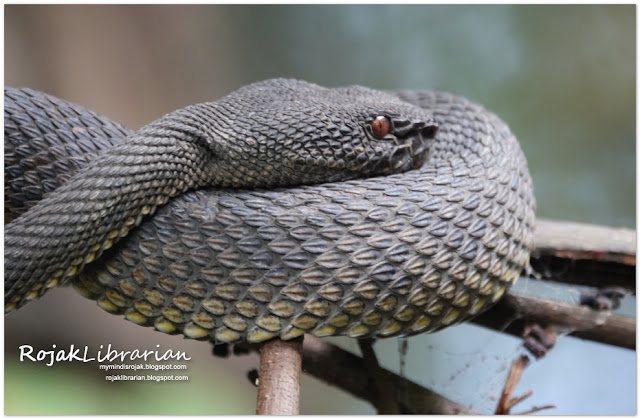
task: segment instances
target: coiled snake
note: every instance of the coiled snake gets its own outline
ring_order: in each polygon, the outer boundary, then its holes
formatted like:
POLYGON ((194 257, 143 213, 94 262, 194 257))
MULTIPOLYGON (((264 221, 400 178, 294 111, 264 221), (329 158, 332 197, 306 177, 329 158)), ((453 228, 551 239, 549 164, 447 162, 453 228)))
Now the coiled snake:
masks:
POLYGON ((16 309, 55 286, 69 283, 104 309, 164 332, 217 342, 258 342, 277 337, 290 339, 309 332, 319 336, 385 337, 433 331, 465 320, 490 306, 515 282, 528 262, 533 243, 535 199, 526 161, 515 137, 501 120, 478 105, 451 94, 427 91, 385 93, 356 86, 332 90, 298 80, 275 79, 246 86, 218 101, 178 110, 134 132, 79 106, 27 89, 5 88, 5 218, 14 218, 5 228, 5 313, 16 309))

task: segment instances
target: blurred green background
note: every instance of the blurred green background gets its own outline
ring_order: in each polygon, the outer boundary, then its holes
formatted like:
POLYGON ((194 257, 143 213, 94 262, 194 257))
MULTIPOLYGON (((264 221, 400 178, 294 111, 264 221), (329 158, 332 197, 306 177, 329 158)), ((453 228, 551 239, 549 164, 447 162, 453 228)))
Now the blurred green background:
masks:
MULTIPOLYGON (((497 5, 490 6, 436 5, 122 6, 6 5, 5 10, 5 84, 35 88, 96 110, 134 129, 170 111, 192 103, 213 100, 245 84, 272 77, 296 77, 329 86, 361 84, 380 89, 430 88, 450 91, 480 102, 506 120, 521 142, 535 183, 539 217, 635 228, 636 176, 636 5, 597 6, 497 5)), ((167 336, 132 324, 99 309, 69 289, 57 291, 5 319, 5 414, 252 414, 255 409, 255 391, 245 374, 257 365, 257 357, 212 358, 208 344, 167 336), (153 349, 157 345, 189 353, 189 383, 108 383, 96 364, 69 363, 52 367, 17 362, 19 344, 49 349, 54 342, 59 347, 111 344, 120 349, 153 349)), ((533 387, 537 393, 520 411, 535 404, 557 404, 553 414, 635 414, 635 353, 563 337, 550 356, 526 370, 521 393, 533 387)), ((410 338, 405 367, 410 378, 486 414, 493 410, 511 359, 520 351, 519 341, 465 325, 432 335, 410 338)), ((302 414, 374 413, 371 406, 307 377, 303 383, 302 414)), ((385 366, 398 370, 398 340, 392 338, 377 345, 385 366)), ((356 351, 354 342, 337 340, 339 344, 356 351)))

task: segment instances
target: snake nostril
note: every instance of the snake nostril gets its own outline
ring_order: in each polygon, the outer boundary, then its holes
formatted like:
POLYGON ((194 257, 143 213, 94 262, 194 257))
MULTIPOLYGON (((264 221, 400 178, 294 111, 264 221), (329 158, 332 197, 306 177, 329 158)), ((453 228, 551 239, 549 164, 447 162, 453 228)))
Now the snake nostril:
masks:
POLYGON ((403 118, 393 118, 392 121, 394 128, 397 129, 403 128, 408 126, 411 125, 411 121, 409 119, 403 118))
POLYGON ((422 128, 421 132, 423 137, 426 139, 430 139, 434 138, 438 130, 438 126, 434 124, 429 124, 422 128))

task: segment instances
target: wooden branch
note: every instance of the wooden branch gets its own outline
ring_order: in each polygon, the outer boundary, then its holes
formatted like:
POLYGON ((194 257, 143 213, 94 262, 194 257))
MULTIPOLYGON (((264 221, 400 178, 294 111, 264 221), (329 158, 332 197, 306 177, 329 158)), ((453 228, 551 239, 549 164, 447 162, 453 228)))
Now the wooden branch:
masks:
POLYGON ((577 330, 570 335, 583 339, 595 341, 636 350, 636 321, 634 317, 615 315, 611 315, 603 325, 595 326, 593 328, 585 330, 577 330))
POLYGON ((535 236, 536 251, 542 254, 549 254, 574 259, 586 259, 613 262, 632 266, 636 264, 636 231, 624 228, 615 228, 581 223, 552 221, 552 220, 541 219, 537 221, 535 236))
POLYGON ((473 319, 473 323, 502 332, 521 337, 525 327, 529 324, 537 323, 543 326, 553 326, 558 333, 566 333, 582 338, 635 350, 635 318, 613 314, 608 311, 597 311, 585 306, 573 305, 539 297, 527 296, 510 292, 491 309, 473 319))
POLYGON ((263 344, 260 350, 260 363, 257 405, 256 413, 260 415, 299 415, 299 409, 301 368, 302 337, 288 341, 274 339, 263 344))
MULTIPOLYGON (((302 355, 303 359, 303 371, 356 397, 367 401, 376 407, 376 388, 374 384, 369 378, 369 372, 361 358, 311 335, 307 335, 304 342, 302 355)), ((394 397, 402 413, 409 414, 438 414, 442 415, 459 414, 478 414, 478 412, 456 403, 440 395, 381 367, 380 372, 388 384, 388 388, 394 391, 394 397)))
POLYGON ((376 391, 375 406, 379 415, 384 414, 392 414, 397 415, 402 413, 394 397, 392 388, 386 380, 377 359, 373 346, 374 339, 358 339, 359 347, 361 351, 364 364, 369 373, 369 377, 373 380, 376 391))
POLYGON ((636 240, 637 236, 635 230, 620 228, 613 228, 579 223, 544 220, 538 220, 535 236, 536 248, 531 256, 531 265, 535 272, 543 279, 567 283, 599 287, 619 286, 629 290, 635 290, 636 240))

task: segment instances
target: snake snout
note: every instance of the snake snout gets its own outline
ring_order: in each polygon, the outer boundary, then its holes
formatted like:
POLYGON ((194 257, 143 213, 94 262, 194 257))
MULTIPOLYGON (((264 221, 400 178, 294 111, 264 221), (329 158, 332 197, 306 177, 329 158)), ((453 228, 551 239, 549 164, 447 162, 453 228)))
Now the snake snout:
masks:
POLYGON ((393 120, 396 146, 398 146, 391 156, 391 170, 394 172, 401 172, 421 167, 428 157, 428 141, 433 139, 437 131, 437 124, 433 121, 426 122, 421 120, 410 121, 405 119, 393 120))

